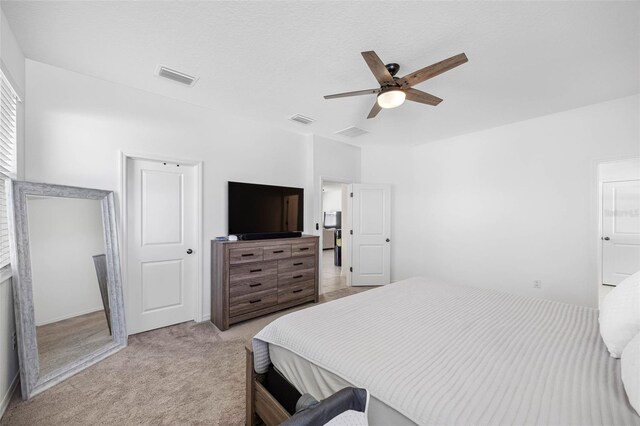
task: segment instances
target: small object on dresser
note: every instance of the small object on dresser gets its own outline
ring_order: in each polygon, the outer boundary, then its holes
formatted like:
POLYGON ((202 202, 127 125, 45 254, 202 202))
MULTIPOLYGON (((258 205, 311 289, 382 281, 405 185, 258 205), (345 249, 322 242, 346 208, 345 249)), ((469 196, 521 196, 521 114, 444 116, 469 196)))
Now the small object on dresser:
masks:
POLYGON ((216 239, 214 240, 219 241, 227 241, 228 239, 228 237, 224 236, 219 236, 214 238, 216 239))
POLYGON ((228 241, 237 241, 238 239, 239 238, 235 235, 229 235, 228 237, 228 241))

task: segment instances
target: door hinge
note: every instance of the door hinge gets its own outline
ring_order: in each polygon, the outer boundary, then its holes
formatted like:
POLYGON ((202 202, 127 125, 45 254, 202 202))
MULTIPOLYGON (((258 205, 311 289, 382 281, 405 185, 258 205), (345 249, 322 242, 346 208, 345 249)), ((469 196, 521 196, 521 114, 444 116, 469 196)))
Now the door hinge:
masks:
POLYGON ((318 230, 319 230, 319 223, 316 223, 315 225, 315 229, 318 230))
POLYGON ((351 192, 350 195, 351 198, 353 198, 353 192, 351 192))
POLYGON ((348 268, 350 269, 350 272, 353 272, 353 267, 348 268))
POLYGON ((353 235, 353 230, 351 230, 349 231, 350 235, 353 235))

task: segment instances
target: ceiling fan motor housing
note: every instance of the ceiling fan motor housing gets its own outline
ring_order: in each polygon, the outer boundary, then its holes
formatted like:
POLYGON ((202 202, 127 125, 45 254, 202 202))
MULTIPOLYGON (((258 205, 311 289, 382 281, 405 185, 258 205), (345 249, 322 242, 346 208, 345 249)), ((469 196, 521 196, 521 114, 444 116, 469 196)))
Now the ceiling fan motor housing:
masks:
POLYGON ((412 87, 452 69, 468 61, 466 55, 462 53, 433 64, 400 78, 394 76, 399 72, 400 66, 396 63, 384 64, 374 51, 366 51, 361 53, 369 68, 380 85, 380 88, 354 91, 323 96, 325 99, 329 99, 374 94, 378 95, 376 101, 367 117, 369 119, 374 118, 383 108, 394 108, 399 106, 407 100, 433 106, 439 105, 442 99, 423 91, 418 90, 412 87))
POLYGON ((395 63, 390 63, 385 65, 386 69, 388 70, 391 75, 391 76, 395 76, 398 72, 400 68, 399 64, 395 63))

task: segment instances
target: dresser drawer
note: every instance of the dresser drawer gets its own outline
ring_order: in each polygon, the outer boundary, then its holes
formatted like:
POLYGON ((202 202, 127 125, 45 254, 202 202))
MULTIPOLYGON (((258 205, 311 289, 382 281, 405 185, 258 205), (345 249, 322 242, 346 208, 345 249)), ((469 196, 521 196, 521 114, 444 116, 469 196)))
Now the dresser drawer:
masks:
POLYGON ((278 289, 278 303, 285 303, 300 299, 306 298, 315 295, 315 283, 314 279, 309 281, 306 281, 282 288, 280 286, 278 289))
POLYGON ((272 261, 268 262, 264 262, 240 265, 234 265, 230 267, 230 282, 232 286, 233 283, 249 279, 253 279, 257 277, 262 277, 277 274, 277 261, 272 261))
POLYGON ((240 264, 245 263, 263 261, 263 250, 262 246, 257 248, 237 248, 229 250, 229 264, 240 264))
POLYGON ((230 317, 233 317, 255 311, 275 305, 278 303, 278 290, 274 288, 274 289, 267 290, 241 296, 229 301, 229 311, 230 317))
POLYGON ((302 256, 307 256, 315 254, 315 249, 316 243, 299 243, 297 244, 292 244, 292 249, 291 249, 293 257, 302 256))
POLYGON ((280 260, 278 262, 278 273, 287 273, 301 270, 310 269, 315 267, 315 257, 307 256, 308 257, 290 258, 292 259, 280 260))
POLYGON ((232 302, 239 297, 249 294, 252 294, 268 290, 277 289, 277 275, 273 274, 267 276, 248 278, 230 283, 229 293, 230 299, 232 302))
POLYGON ((293 271, 294 272, 280 273, 278 275, 278 289, 289 287, 292 285, 302 282, 310 280, 315 280, 315 269, 305 269, 307 270, 293 271))
POLYGON ((281 245, 268 246, 263 248, 263 260, 273 260, 291 258, 291 244, 283 244, 281 245))

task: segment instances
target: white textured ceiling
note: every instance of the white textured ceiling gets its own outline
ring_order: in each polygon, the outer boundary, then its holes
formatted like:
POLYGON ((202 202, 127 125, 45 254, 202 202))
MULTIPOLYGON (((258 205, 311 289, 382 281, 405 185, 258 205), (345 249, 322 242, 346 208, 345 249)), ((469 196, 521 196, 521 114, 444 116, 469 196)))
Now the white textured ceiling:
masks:
POLYGON ((271 1, 249 2, 190 2, 2 1, 1 6, 27 58, 218 110, 249 117, 303 133, 313 133, 357 144, 416 144, 475 131, 637 93, 640 89, 640 2, 405 2, 397 1, 301 2, 271 1), (374 49, 384 61, 401 64, 400 76, 463 51, 470 62, 417 87, 445 99, 437 108, 409 102, 393 110, 385 110, 373 121, 365 118, 373 103, 374 96, 329 100, 321 98, 326 94, 378 87, 359 52, 374 49), (193 89, 154 77, 152 73, 160 63, 201 77, 193 89), (351 140, 333 133, 353 124, 372 133, 351 140), (306 127, 286 120, 295 112, 315 118, 316 122, 306 127))

